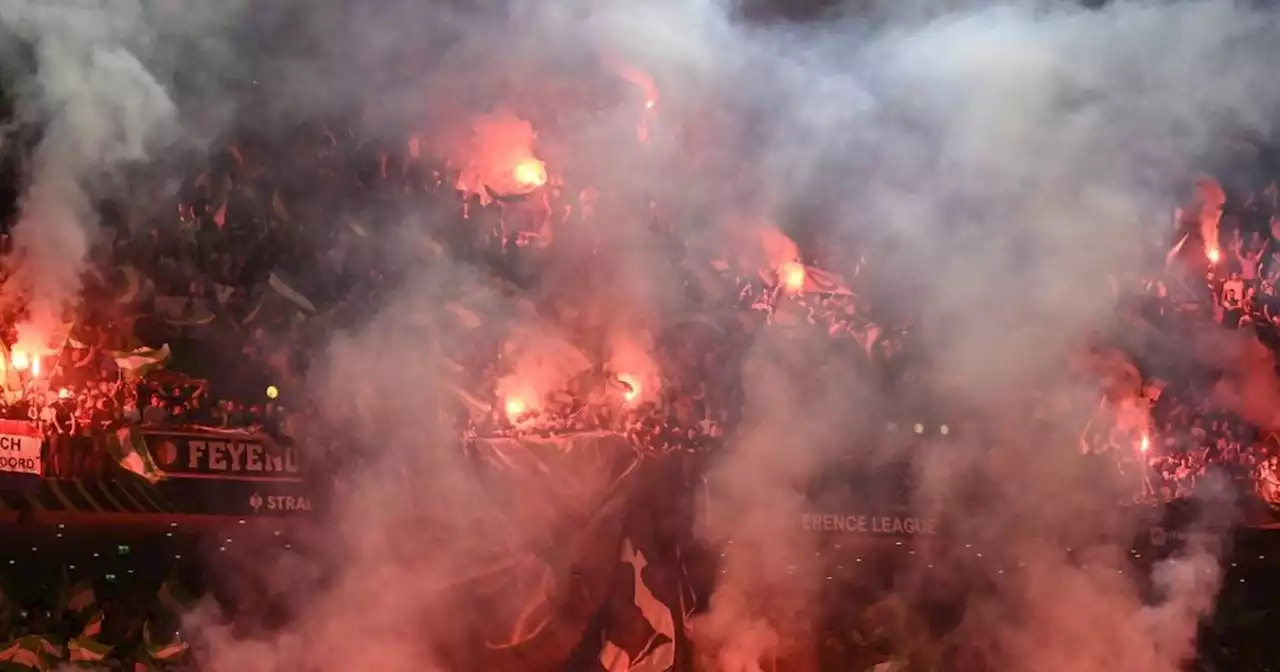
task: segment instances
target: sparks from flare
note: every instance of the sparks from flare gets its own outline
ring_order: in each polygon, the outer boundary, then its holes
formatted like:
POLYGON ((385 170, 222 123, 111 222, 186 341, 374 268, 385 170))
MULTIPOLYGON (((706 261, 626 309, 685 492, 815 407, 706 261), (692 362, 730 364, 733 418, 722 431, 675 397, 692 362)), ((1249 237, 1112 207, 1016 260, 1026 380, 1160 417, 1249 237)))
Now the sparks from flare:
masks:
POLYGON ((1215 247, 1211 247, 1206 250, 1206 255, 1211 264, 1217 264, 1220 259, 1220 250, 1215 247))
POLYGON ((1139 448, 1141 453, 1147 453, 1149 449, 1150 445, 1150 440, 1148 436, 1144 435, 1141 439, 1139 448))

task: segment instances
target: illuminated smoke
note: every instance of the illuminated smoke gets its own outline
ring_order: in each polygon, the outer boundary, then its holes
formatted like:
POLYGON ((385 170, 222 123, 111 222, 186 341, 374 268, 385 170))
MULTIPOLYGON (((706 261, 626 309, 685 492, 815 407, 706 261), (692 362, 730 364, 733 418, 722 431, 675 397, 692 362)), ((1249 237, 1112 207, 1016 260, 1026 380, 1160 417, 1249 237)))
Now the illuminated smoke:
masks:
MULTIPOLYGON (((61 347, 73 306, 77 303, 87 256, 98 235, 98 198, 111 195, 116 172, 139 164, 179 138, 178 111, 168 89, 173 71, 182 71, 192 83, 222 67, 221 32, 242 4, 234 0, 212 7, 180 0, 157 5, 131 0, 93 2, 58 0, 51 2, 7 2, 0 6, 1 42, 11 54, 31 53, 31 71, 24 70, 21 57, 5 64, 15 85, 17 123, 38 129, 39 140, 28 165, 28 185, 20 200, 20 216, 12 232, 16 267, 5 289, 7 302, 27 306, 28 317, 18 325, 18 343, 29 352, 42 354, 61 347), (175 41, 182 43, 180 52, 169 51, 175 41)), ((201 100, 210 119, 225 111, 219 105, 201 100)), ((146 206, 125 201, 125 211, 146 210, 146 206)))
POLYGON ((18 3, 6 3, 0 10, 0 21, 31 44, 35 59, 35 81, 19 100, 19 114, 44 127, 32 161, 31 185, 21 199, 21 217, 13 232, 14 251, 19 259, 15 289, 30 301, 30 321, 22 325, 18 339, 33 351, 50 347, 45 341, 62 324, 64 313, 78 297, 80 277, 97 225, 96 205, 88 190, 91 182, 110 169, 146 158, 151 147, 171 136, 176 126, 176 110, 164 87, 140 60, 134 51, 151 31, 144 23, 141 7, 131 2, 91 6, 74 3, 18 3))
MULTIPOLYGON (((830 270, 850 276, 857 248, 865 246, 877 287, 867 298, 887 323, 905 314, 928 357, 913 376, 935 411, 980 428, 928 453, 918 513, 943 516, 950 532, 985 548, 983 562, 1025 565, 1015 579, 969 598, 962 641, 985 645, 1000 669, 1177 671, 1216 588, 1217 543, 1195 544, 1156 571, 1165 591, 1156 606, 1146 606, 1119 571, 1137 520, 1114 506, 1116 489, 1078 465, 1076 414, 1032 425, 1031 398, 1092 410, 1103 383, 1080 380, 1062 366, 1092 337, 1116 324, 1107 275, 1131 267, 1151 226, 1167 222, 1168 191, 1226 133, 1264 129, 1279 100, 1274 16, 1223 3, 1119 4, 1095 12, 1070 7, 966 6, 928 12, 894 6, 873 25, 850 20, 798 27, 741 26, 713 2, 602 2, 580 17, 554 3, 517 3, 506 16, 466 14, 437 5, 389 2, 355 13, 300 11, 283 32, 325 45, 303 69, 291 69, 284 108, 304 117, 322 90, 362 109, 373 100, 402 123, 368 128, 402 145, 437 99, 454 100, 471 123, 450 139, 480 149, 452 155, 466 191, 501 190, 524 160, 536 159, 582 194, 600 193, 591 220, 564 233, 543 274, 543 302, 530 314, 459 260, 417 264, 373 319, 337 337, 312 382, 327 422, 364 467, 349 472, 320 544, 337 575, 325 590, 293 596, 300 619, 286 636, 264 644, 219 638, 210 662, 214 670, 347 669, 357 656, 371 669, 422 669, 461 628, 447 586, 536 545, 552 525, 519 530, 487 523, 493 506, 445 426, 426 412, 442 392, 439 360, 410 316, 437 313, 441 287, 466 287, 488 297, 493 314, 533 334, 509 339, 496 395, 534 407, 583 367, 580 357, 546 354, 543 343, 563 341, 591 365, 602 343, 579 344, 563 325, 651 324, 684 308, 687 294, 650 231, 661 224, 674 231, 691 259, 730 240, 758 238, 754 225, 722 236, 720 222, 784 219, 790 210, 839 244, 830 270), (644 147, 635 146, 636 105, 554 100, 557 114, 502 113, 505 93, 537 89, 539 81, 600 78, 605 54, 649 73, 663 88, 644 147), (452 47, 427 59, 408 47, 432 42, 422 31, 452 47)), ((765 327, 746 356, 744 430, 719 457, 711 479, 726 502, 703 525, 714 543, 733 541, 710 612, 694 625, 701 651, 727 672, 749 669, 771 648, 804 651, 822 581, 814 540, 793 523, 806 507, 803 484, 841 463, 841 455, 894 457, 896 445, 878 440, 892 400, 824 346, 765 327)), ((988 572, 971 552, 918 558, 905 569, 906 598, 931 570, 961 585, 988 572)), ((801 259, 797 248, 766 267, 774 273, 801 259)), ((453 348, 475 339, 433 329, 453 348)), ((432 215, 411 210, 405 229, 432 215)), ((643 376, 614 361, 613 374, 643 376)))

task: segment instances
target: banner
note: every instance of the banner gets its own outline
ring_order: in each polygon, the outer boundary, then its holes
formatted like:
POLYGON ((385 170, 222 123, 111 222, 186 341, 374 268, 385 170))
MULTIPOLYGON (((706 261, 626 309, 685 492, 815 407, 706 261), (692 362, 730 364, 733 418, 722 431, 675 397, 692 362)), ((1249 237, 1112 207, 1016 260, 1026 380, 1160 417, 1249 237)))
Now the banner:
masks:
POLYGON ((937 519, 926 517, 860 513, 804 513, 799 516, 799 523, 802 530, 817 533, 837 533, 863 535, 912 537, 917 536, 933 536, 938 534, 939 526, 937 519))
POLYGON ((240 431, 147 431, 143 433, 145 443, 157 467, 169 478, 215 479, 249 481, 283 481, 298 482, 303 480, 303 471, 298 447, 284 445, 264 435, 240 431))
POLYGON ((24 421, 0 419, 0 472, 11 474, 28 474, 39 476, 42 472, 42 437, 38 428, 29 422, 24 421))
POLYGON ((315 505, 311 497, 306 491, 292 492, 281 492, 274 490, 256 490, 245 500, 254 516, 287 516, 297 514, 307 514, 315 511, 315 505))

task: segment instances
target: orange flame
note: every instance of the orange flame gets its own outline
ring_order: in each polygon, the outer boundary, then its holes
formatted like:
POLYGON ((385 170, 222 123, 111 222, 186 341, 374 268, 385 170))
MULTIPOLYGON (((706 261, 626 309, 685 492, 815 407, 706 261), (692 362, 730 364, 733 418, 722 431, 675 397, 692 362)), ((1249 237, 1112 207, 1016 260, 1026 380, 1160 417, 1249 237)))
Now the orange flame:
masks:
POLYGON ((508 420, 514 423, 527 412, 528 408, 527 404, 519 398, 511 397, 505 401, 504 407, 508 420))
POLYGON ((797 245, 793 241, 774 226, 765 224, 758 229, 759 241, 766 261, 771 269, 777 270, 789 263, 794 262, 800 257, 797 245))
POLYGON ((72 394, 69 388, 63 387, 58 390, 58 399, 68 399, 72 397, 72 394))
POLYGON ((513 171, 513 178, 521 187, 530 188, 540 187, 546 184, 548 178, 545 163, 533 157, 529 157, 517 163, 513 171))
POLYGON ((792 261, 782 265, 778 272, 780 280, 787 291, 794 294, 802 291, 805 285, 806 271, 804 265, 798 262, 792 261))
POLYGON ((616 63, 614 67, 617 73, 621 78, 638 87, 643 92, 645 109, 652 110, 656 107, 660 97, 659 91, 652 76, 640 69, 621 63, 616 63))
POLYGON ((624 386, 623 397, 625 402, 630 403, 639 398, 641 390, 641 386, 639 381, 636 377, 626 374, 619 374, 616 379, 624 386))
POLYGON ((1140 446, 1140 452, 1144 453, 1148 452, 1150 445, 1150 440, 1148 436, 1144 435, 1141 439, 1140 446))
POLYGON ((31 371, 33 377, 39 377, 41 373, 41 359, 39 355, 34 355, 31 360, 31 371))
POLYGON ((1207 175, 1202 175, 1196 179, 1195 186, 1197 205, 1200 209, 1197 214, 1201 235, 1206 247, 1206 253, 1210 262, 1214 264, 1218 263, 1220 256, 1219 235, 1225 197, 1225 193, 1217 180, 1207 175))
POLYGON ((23 350, 17 349, 15 348, 11 354, 11 364, 16 371, 26 371, 31 365, 31 361, 29 355, 23 350))
POLYGON ((606 59, 612 62, 612 66, 619 77, 637 87, 643 93, 643 108, 645 113, 636 126, 637 136, 641 144, 648 144, 649 136, 649 122, 657 107, 660 97, 659 91, 652 77, 647 72, 613 59, 606 59))
POLYGON ((546 166, 535 154, 536 135, 530 122, 523 120, 508 111, 477 117, 472 122, 472 135, 469 142, 455 149, 455 161, 462 167, 457 184, 459 189, 476 193, 486 198, 489 189, 500 194, 526 193, 547 183, 548 175, 546 166))

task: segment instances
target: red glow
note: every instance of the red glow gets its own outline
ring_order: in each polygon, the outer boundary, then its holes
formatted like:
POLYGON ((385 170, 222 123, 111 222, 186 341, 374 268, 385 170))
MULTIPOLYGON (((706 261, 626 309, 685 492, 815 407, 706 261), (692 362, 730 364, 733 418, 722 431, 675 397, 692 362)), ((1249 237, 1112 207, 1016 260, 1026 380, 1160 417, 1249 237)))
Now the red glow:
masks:
POLYGON ((803 290, 805 282, 806 272, 805 267, 798 262, 791 261, 784 264, 779 270, 779 276, 785 288, 792 293, 798 293, 803 290))
POLYGON ((617 377, 624 387, 623 396, 624 400, 629 403, 634 401, 640 396, 641 388, 639 381, 634 377, 626 374, 622 374, 617 377))
POLYGON ((527 412, 528 408, 527 404, 523 400, 513 397, 507 399, 504 406, 509 421, 514 422, 527 412))
POLYGON ((516 182, 523 187, 530 188, 534 188, 542 186, 547 183, 547 174, 545 164, 541 161, 535 158, 529 158, 522 161, 516 165, 513 171, 513 176, 516 182))

